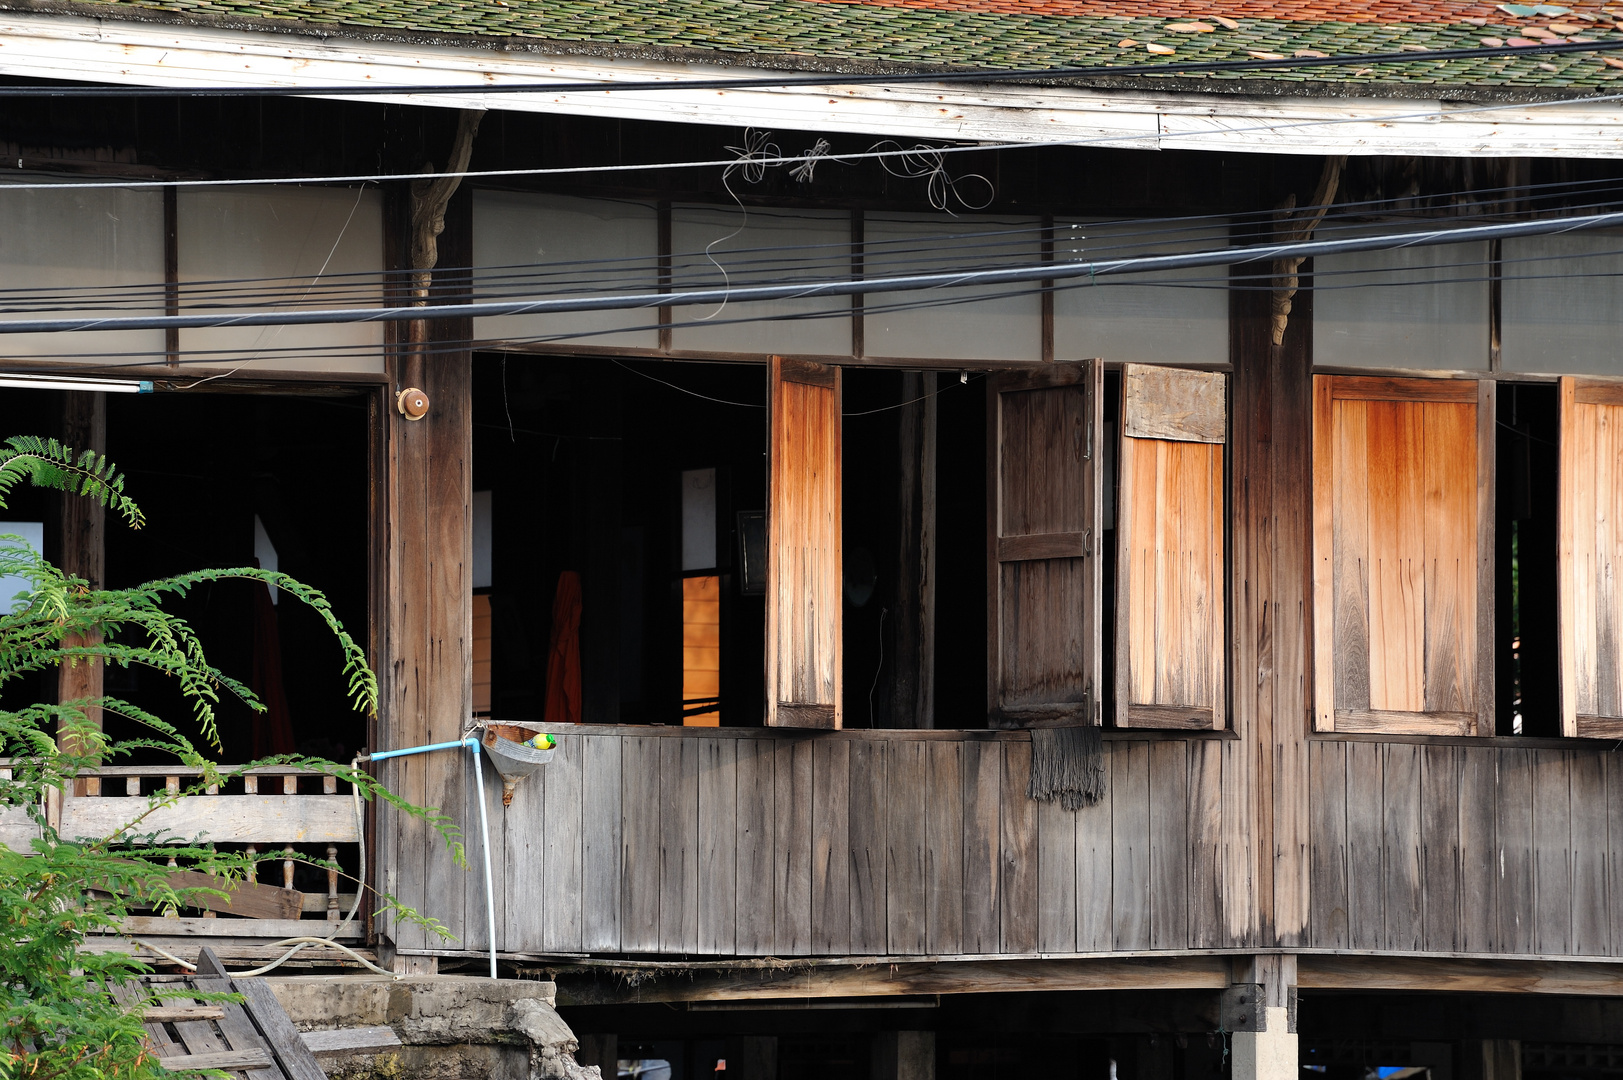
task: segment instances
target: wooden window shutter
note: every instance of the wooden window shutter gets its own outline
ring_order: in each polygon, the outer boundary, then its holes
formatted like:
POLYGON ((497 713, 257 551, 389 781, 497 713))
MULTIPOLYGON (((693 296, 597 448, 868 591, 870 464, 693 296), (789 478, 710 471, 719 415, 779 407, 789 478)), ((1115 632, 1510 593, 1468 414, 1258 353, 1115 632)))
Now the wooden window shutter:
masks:
POLYGON ((838 367, 773 356, 769 376, 769 446, 768 573, 766 624, 766 724, 773 726, 834 729, 841 726, 842 660, 841 372, 838 367))
POLYGON ((1493 734, 1493 539, 1494 385, 1492 381, 1318 376, 1314 377, 1313 544, 1315 726, 1320 730, 1431 734, 1493 734))
POLYGON ((1558 559, 1562 734, 1574 737, 1623 738, 1623 534, 1623 382, 1567 377, 1560 380, 1559 538, 1558 559))
POLYGON ((1115 723, 1120 727, 1224 728, 1226 724, 1225 450, 1228 428, 1227 375, 1146 365, 1125 365, 1122 375, 1119 493, 1116 527, 1116 662, 1115 723))
POLYGON ((1096 687, 1100 663, 1101 574, 1096 539, 1101 497, 1097 476, 1101 425, 1101 365, 1093 360, 992 375, 989 397, 989 590, 989 719, 996 726, 1059 726, 1099 722, 1096 687))

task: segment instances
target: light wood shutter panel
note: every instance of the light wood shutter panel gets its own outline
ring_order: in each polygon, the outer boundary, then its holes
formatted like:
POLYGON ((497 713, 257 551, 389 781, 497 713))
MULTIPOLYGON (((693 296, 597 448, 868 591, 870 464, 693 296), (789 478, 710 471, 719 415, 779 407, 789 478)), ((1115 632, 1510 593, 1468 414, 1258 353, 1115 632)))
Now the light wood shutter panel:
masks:
POLYGON ((1314 380, 1314 576, 1315 724, 1319 730, 1428 734, 1493 734, 1493 385, 1491 381, 1318 376, 1314 380))
POLYGON ((1623 586, 1617 578, 1623 571, 1623 382, 1565 377, 1560 382, 1559 612, 1560 630, 1562 733, 1570 737, 1623 738, 1623 586))
POLYGON ((1224 453, 1227 437, 1227 377, 1223 374, 1128 364, 1123 368, 1117 526, 1116 665, 1115 723, 1120 727, 1223 728, 1226 724, 1225 666, 1226 662, 1225 510, 1224 453))
POLYGON ((766 645, 767 725, 838 729, 841 725, 842 664, 841 372, 838 367, 773 356, 770 367, 769 402, 769 534, 766 645))
POLYGON ((1101 495, 1097 479, 1102 386, 1100 363, 1092 361, 1049 366, 1039 371, 998 373, 990 381, 988 431, 993 451, 989 456, 989 620, 993 645, 989 651, 988 708, 990 721, 997 726, 1050 726, 1098 723, 1096 683, 1100 664, 1101 573, 1096 540, 1101 495))

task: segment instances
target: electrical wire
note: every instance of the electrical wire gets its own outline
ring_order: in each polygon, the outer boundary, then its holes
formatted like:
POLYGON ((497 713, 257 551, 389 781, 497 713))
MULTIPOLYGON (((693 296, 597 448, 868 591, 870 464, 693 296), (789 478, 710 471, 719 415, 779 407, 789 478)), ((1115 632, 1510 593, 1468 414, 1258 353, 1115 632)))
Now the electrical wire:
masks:
MULTIPOLYGON (((374 299, 381 279, 403 280, 405 272, 362 271, 325 275, 330 285, 279 276, 182 283, 184 308, 225 307, 224 299, 274 304, 277 290, 226 290, 212 286, 277 282, 287 291, 325 289, 322 299, 331 304, 344 299, 374 299), (217 302, 205 305, 199 298, 208 296, 217 302)), ((658 256, 630 256, 605 259, 572 260, 551 270, 542 266, 443 267, 441 273, 471 272, 480 283, 497 281, 512 285, 558 278, 570 278, 578 293, 602 281, 623 281, 628 270, 647 276, 658 273, 658 256), (581 266, 618 267, 620 275, 581 273, 581 266)), ((1181 218, 1111 219, 1089 222, 1059 222, 1048 230, 1059 249, 1070 232, 1084 228, 1096 238, 1124 241, 1160 236, 1169 244, 1194 234, 1208 234, 1243 223, 1248 214, 1194 215, 1181 218)), ((996 248, 999 236, 1010 238, 1010 246, 1028 250, 1044 232, 1041 224, 1020 221, 1016 228, 867 240, 863 245, 865 261, 877 263, 898 255, 941 252, 941 242, 951 242, 951 253, 934 255, 939 259, 957 259, 965 249, 996 248)), ((96 305, 96 310, 140 310, 143 297, 155 302, 172 286, 166 283, 79 286, 75 292, 63 292, 59 287, 23 286, 0 289, 5 311, 52 310, 71 300, 89 301, 99 295, 119 296, 126 303, 96 305)), ((728 253, 732 267, 762 264, 805 273, 820 267, 846 267, 853 254, 852 244, 845 242, 740 248, 728 253), (827 258, 788 260, 781 253, 806 250, 830 253, 827 258), (741 259, 743 253, 766 253, 777 258, 741 259)), ((1315 236, 1361 226, 1341 223, 1382 206, 1411 200, 1404 198, 1341 204, 1341 212, 1328 214, 1315 236)), ((1602 185, 1616 189, 1616 180, 1540 185, 1551 190, 1533 192, 1526 201, 1559 199, 1602 185)), ((1526 191, 1507 187, 1438 193, 1438 199, 1526 191)), ((1611 200, 1566 204, 1567 211, 1613 205, 1611 200)), ((1103 252, 1128 246, 1124 243, 1090 242, 1091 251, 1103 252)), ((520 295, 475 288, 474 296, 520 295)), ((679 261, 672 275, 678 278, 689 263, 679 261)), ((755 210, 756 215, 783 218, 790 216, 755 210)), ((680 261, 689 257, 679 252, 671 258, 680 261)), ((913 222, 931 222, 934 218, 912 218, 913 222)))
MULTIPOLYGON (((467 179, 550 176, 636 172, 705 167, 729 167, 737 163, 737 158, 656 163, 489 170, 261 178, 130 180, 0 184, 0 190, 59 190, 221 187, 278 184, 323 185, 447 178, 455 177, 467 179)), ((1623 93, 1509 103, 1495 103, 1372 117, 1355 116, 1284 122, 1188 132, 1121 133, 1085 138, 928 147, 930 151, 941 154, 1099 145, 1121 147, 1125 142, 1158 144, 1169 137, 1180 140, 1303 129, 1356 123, 1451 118, 1483 112, 1603 103, 1623 99, 1623 93)), ((892 150, 809 154, 756 159, 754 163, 763 167, 829 161, 854 161, 905 157, 917 154, 917 147, 892 150)), ((1614 44, 1623 50, 1623 39, 1614 44)))
POLYGON ((970 271, 955 271, 887 276, 634 294, 618 294, 418 306, 253 312, 236 314, 154 315, 0 321, 2 334, 291 325, 320 325, 547 314, 710 304, 728 299, 742 302, 1022 283, 1174 270, 1483 240, 1558 234, 1596 228, 1623 227, 1623 211, 1575 217, 1550 218, 1325 240, 1228 246, 1218 250, 1085 261, 1046 262, 970 271))

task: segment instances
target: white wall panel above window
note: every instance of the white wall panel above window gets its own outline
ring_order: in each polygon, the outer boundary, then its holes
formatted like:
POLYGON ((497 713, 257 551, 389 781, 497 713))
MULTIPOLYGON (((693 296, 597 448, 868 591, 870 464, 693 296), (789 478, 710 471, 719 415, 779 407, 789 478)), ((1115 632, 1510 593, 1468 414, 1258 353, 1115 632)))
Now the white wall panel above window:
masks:
MULTIPOLYGON (((1489 350, 1489 245, 1479 242, 1396 249, 1319 257, 1313 263, 1313 357, 1316 367, 1451 370, 1487 369, 1489 350)), ((1314 239, 1332 239, 1365 234, 1365 228, 1354 230, 1319 230, 1314 239)), ((1396 231, 1396 225, 1381 225, 1366 231, 1396 231)))
MULTIPOLYGON (((823 281, 851 276, 850 213, 761 208, 676 206, 672 208, 673 277, 677 290, 721 287, 771 281, 823 281)), ((673 350, 796 355, 848 355, 851 351, 851 302, 847 296, 817 296, 772 301, 684 307, 675 310, 676 327, 672 335, 673 350)))
MULTIPOLYGON (((378 306, 382 302, 383 234, 381 194, 375 189, 269 186, 181 189, 178 193, 178 258, 182 314, 210 310, 240 311, 378 306)), ((186 363, 271 370, 382 372, 383 325, 378 323, 188 329, 180 332, 181 359, 186 363)))
MULTIPOLYGON (((864 320, 864 355, 949 360, 1041 360, 1041 294, 1036 283, 1028 284, 868 294, 864 320)), ((1033 220, 983 217, 870 214, 865 218, 864 270, 871 277, 1036 264, 1041 258, 1041 226, 1033 220)))
MULTIPOLYGON (((0 298, 0 319, 25 319, 164 314, 163 195, 156 189, 132 190, 107 188, 8 190, 0 193, 0 298)), ((0 335, 0 359, 48 358, 77 359, 87 363, 162 363, 165 359, 163 330, 0 335)))
MULTIPOLYGON (((1060 361, 1097 357, 1112 362, 1216 365, 1229 362, 1227 268, 1219 267, 1104 278, 1091 283, 1085 277, 1059 281, 1054 297, 1054 357, 1060 361)), ((1109 223, 1057 220, 1054 241, 1055 261, 1099 260, 1213 250, 1229 246, 1229 224, 1221 219, 1173 220, 1162 222, 1109 223)))
MULTIPOLYGON (((658 290, 658 214, 655 206, 621 200, 583 198, 546 194, 477 190, 473 193, 475 286, 482 299, 517 300, 546 293, 577 292, 591 296, 619 292, 649 293, 658 290)), ((655 349, 658 345, 658 309, 476 318, 475 337, 484 341, 528 342, 544 338, 548 344, 655 349)))
POLYGON ((1589 232, 1509 239, 1503 242, 1501 341, 1502 366, 1505 371, 1569 374, 1623 375, 1623 341, 1619 334, 1619 313, 1623 311, 1623 234, 1589 232))

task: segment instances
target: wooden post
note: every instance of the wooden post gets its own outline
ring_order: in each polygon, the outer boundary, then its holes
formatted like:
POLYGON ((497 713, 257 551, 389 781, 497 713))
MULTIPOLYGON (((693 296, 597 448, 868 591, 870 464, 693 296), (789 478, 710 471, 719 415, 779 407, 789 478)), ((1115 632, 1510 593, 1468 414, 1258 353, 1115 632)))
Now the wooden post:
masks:
POLYGON ((725 1044, 726 1064, 725 1077, 729 1080, 775 1080, 778 1075, 778 1039, 774 1036, 738 1036, 727 1039, 725 1044))
MULTIPOLYGON (((102 587, 105 574, 105 509, 96 500, 63 494, 60 498, 61 554, 57 565, 67 574, 85 579, 93 589, 102 587)), ((62 442, 76 451, 91 449, 103 454, 106 450, 106 393, 69 392, 65 394, 62 422, 62 442)), ((63 702, 99 697, 103 691, 103 664, 82 662, 59 667, 58 700, 63 702)), ((74 795, 100 795, 99 778, 83 778, 76 782, 74 795)), ((86 709, 87 719, 99 729, 102 721, 100 708, 86 709)), ((63 644, 79 644, 77 637, 70 637, 63 644)))
POLYGON ((1224 1022, 1233 1032, 1233 1080, 1295 1080, 1299 1075, 1298 1037, 1296 1031, 1296 956, 1274 954, 1242 959, 1234 966, 1234 984, 1224 996, 1224 1022))
MULTIPOLYGON (((1231 292, 1232 422, 1232 652, 1234 729, 1241 739, 1225 748, 1224 778, 1225 830, 1224 902, 1229 935, 1271 945, 1298 945, 1304 940, 1308 908, 1308 787, 1309 621, 1305 598, 1310 596, 1312 292, 1296 292, 1303 264, 1235 266, 1233 273, 1251 284, 1272 272, 1276 290, 1237 289, 1231 292)), ((1341 162, 1329 159, 1309 206, 1322 206, 1334 198, 1341 162)), ((1280 235, 1311 233, 1311 209, 1307 214, 1281 214, 1280 235)))
POLYGON ((873 1080, 930 1080, 936 1076, 935 1031, 892 1031, 876 1033, 873 1039, 870 1074, 873 1080))
MULTIPOLYGON (((471 464, 471 320, 428 321, 387 357, 393 393, 415 386, 430 402, 426 416, 412 421, 392 406, 384 413, 386 526, 383 546, 385 604, 379 670, 382 696, 377 742, 382 750, 458 739, 472 711, 471 464)), ((456 935, 464 934, 464 872, 455 866, 442 841, 418 819, 379 813, 380 887, 408 906, 440 920, 456 935)), ((468 754, 452 751, 397 759, 383 774, 392 789, 416 804, 440 807, 466 827, 472 801, 468 754)), ((428 278, 428 293, 436 304, 467 294, 470 280, 467 270, 431 271, 407 263, 408 239, 424 235, 411 219, 434 210, 396 190, 393 195, 391 267, 412 271, 413 286, 428 278)), ((447 200, 434 254, 455 269, 471 265, 472 196, 464 189, 447 200)), ((379 927, 401 949, 424 949, 430 944, 421 928, 403 925, 379 927)))
POLYGON ((904 373, 901 378, 899 441, 899 549, 895 628, 895 677, 892 715, 895 726, 907 728, 933 728, 934 687, 936 540, 936 455, 937 427, 936 372, 904 373))

